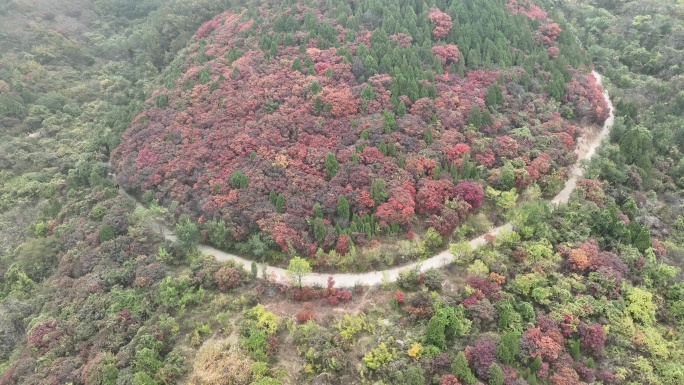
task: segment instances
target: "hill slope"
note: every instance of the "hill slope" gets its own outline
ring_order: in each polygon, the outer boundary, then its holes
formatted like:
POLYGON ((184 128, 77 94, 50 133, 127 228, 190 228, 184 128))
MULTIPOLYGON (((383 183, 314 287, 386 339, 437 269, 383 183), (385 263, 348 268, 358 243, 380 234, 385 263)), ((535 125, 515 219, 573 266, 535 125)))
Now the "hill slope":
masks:
MULTIPOLYGON (((448 237, 469 213, 481 206, 486 188, 508 191, 538 185, 543 193, 551 196, 562 183, 567 168, 574 160, 575 139, 587 123, 602 123, 609 113, 595 80, 582 65, 585 59, 572 36, 534 5, 490 0, 474 5, 455 2, 443 5, 443 10, 418 2, 398 6, 391 2, 326 3, 303 3, 281 10, 265 6, 226 12, 203 24, 174 68, 178 77, 153 94, 148 109, 136 119, 112 157, 120 184, 129 189, 179 206, 177 211, 206 222, 207 237, 220 247, 251 251, 271 245, 283 252, 291 250, 312 257, 318 251, 318 265, 343 265, 352 245, 364 245, 383 233, 408 235, 432 227, 432 236, 448 237), (215 229, 227 228, 229 236, 211 236, 215 229)), ((390 255, 382 261, 370 258, 351 267, 364 269, 397 262, 390 255)), ((491 219, 497 218, 495 207, 487 211, 491 219)), ((514 190, 507 197, 515 200, 514 190)))

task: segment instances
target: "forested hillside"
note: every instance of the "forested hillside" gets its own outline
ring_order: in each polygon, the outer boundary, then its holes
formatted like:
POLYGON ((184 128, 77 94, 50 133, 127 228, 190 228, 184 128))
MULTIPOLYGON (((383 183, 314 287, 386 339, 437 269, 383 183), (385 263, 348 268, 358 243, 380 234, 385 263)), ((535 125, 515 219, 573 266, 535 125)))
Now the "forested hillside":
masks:
POLYGON ((156 199, 201 222, 209 240, 218 247, 261 252, 260 260, 273 263, 292 253, 313 257, 317 266, 348 269, 382 268, 398 262, 396 250, 389 248, 368 251, 360 249, 383 235, 394 235, 393 241, 425 235, 428 247, 418 247, 400 260, 412 259, 438 249, 475 210, 494 221, 515 203, 518 193, 535 183, 543 196, 553 196, 565 180, 566 167, 574 162, 575 138, 605 120, 609 111, 574 37, 536 6, 499 1, 451 2, 440 9, 420 2, 401 3, 361 1, 353 3, 328 2, 324 8, 302 2, 279 9, 256 3, 247 9, 230 10, 205 23, 170 71, 165 88, 153 92, 146 111, 138 116, 113 155, 118 182, 148 200, 156 199), (478 211, 486 194, 500 196, 500 204, 478 211))
POLYGON ((680 0, 472 1, 315 1, 103 0, 0 0, 0 384, 455 384, 684 384, 684 287, 681 270, 684 259, 684 160, 684 5, 680 0), (397 280, 372 287, 337 288, 332 276, 325 288, 298 285, 310 271, 375 271, 425 258, 448 247, 454 259, 445 269, 404 269, 397 280), (589 71, 600 71, 617 111, 609 137, 586 166, 567 205, 547 202, 562 188, 581 148, 610 114, 599 86, 589 71), (197 251, 199 242, 238 252, 256 261, 248 270, 197 251), (473 250, 465 241, 503 222, 512 225, 473 250), (264 262, 288 267, 288 284, 266 274, 264 262), (174 226, 177 243, 160 233, 159 222, 174 226), (120 194, 123 187, 145 205, 120 194))

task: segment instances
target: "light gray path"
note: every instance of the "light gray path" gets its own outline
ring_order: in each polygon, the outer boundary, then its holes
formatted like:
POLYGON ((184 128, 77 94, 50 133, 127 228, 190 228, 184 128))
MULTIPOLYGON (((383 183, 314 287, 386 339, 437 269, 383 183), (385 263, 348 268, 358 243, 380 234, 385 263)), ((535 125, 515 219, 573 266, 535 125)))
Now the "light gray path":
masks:
MULTIPOLYGON (((303 278, 303 284, 310 285, 326 286, 328 277, 332 276, 337 287, 349 288, 357 285, 374 285, 386 282, 392 282, 396 281, 401 270, 414 268, 419 265, 421 271, 433 268, 441 268, 451 263, 454 257, 449 251, 445 250, 425 260, 386 270, 365 273, 337 274, 311 274, 303 278)), ((578 161, 570 168, 570 177, 566 183, 564 189, 553 198, 550 202, 557 204, 568 202, 571 194, 576 185, 577 179, 582 175, 581 162, 593 156, 601 142, 607 135, 614 121, 613 106, 608 94, 605 90, 604 97, 610 109, 610 115, 599 134, 593 136, 588 133, 585 142, 578 144, 578 161)), ((198 249, 205 254, 212 255, 219 261, 233 260, 250 271, 252 261, 214 248, 206 245, 199 245, 198 249)), ((482 235, 469 241, 470 246, 474 249, 486 243, 485 236, 490 235, 495 236, 503 231, 512 231, 511 223, 494 228, 482 235)), ((285 269, 269 266, 266 271, 271 280, 289 285, 291 281, 287 278, 285 269)), ((167 227, 160 225, 165 238, 171 241, 176 241, 176 238, 167 227)), ((601 84, 601 75, 593 71, 598 83, 601 84)), ((120 193, 134 199, 121 188, 120 193)), ((143 207, 138 203, 139 208, 143 207)))
MULTIPOLYGON (((608 105, 610 112, 608 119, 606 120, 602 129, 598 134, 592 137, 589 133, 586 137, 580 139, 576 151, 578 158, 577 162, 569 169, 569 178, 566 182, 565 186, 555 197, 551 199, 551 202, 556 204, 568 202, 570 196, 576 185, 578 178, 582 176, 582 161, 590 159, 595 153, 604 138, 608 135, 610 128, 614 122, 614 107, 605 88, 603 95, 608 105)), ((601 75, 595 71, 591 71, 599 84, 602 84, 601 75)))

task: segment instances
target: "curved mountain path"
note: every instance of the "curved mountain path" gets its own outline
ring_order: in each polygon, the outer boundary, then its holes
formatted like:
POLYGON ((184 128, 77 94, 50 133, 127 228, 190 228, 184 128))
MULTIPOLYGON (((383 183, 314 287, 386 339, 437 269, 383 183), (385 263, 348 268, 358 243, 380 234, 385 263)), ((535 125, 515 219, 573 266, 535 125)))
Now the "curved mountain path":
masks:
MULTIPOLYGON (((364 273, 350 273, 328 274, 313 273, 306 276, 301 280, 303 284, 313 286, 326 286, 328 277, 332 276, 337 287, 348 288, 357 285, 375 285, 385 282, 393 282, 397 280, 401 270, 410 269, 417 267, 422 271, 432 268, 441 268, 451 263, 454 257, 449 251, 445 250, 425 260, 381 271, 376 271, 364 273)), ((582 174, 581 163, 594 155, 601 142, 607 135, 614 121, 613 105, 605 89, 603 95, 610 109, 610 114, 601 131, 597 133, 588 132, 579 140, 576 152, 578 156, 576 163, 570 168, 570 177, 566 182, 565 187, 550 201, 555 204, 567 203, 578 179, 582 174)), ((214 256, 217 260, 222 261, 232 260, 250 271, 253 261, 206 245, 201 244, 197 248, 203 253, 214 256)), ((469 245, 474 249, 486 243, 485 236, 490 235, 495 236, 504 231, 512 231, 512 225, 508 223, 495 228, 482 235, 469 241, 469 245)), ((290 284, 291 280, 287 278, 286 270, 278 267, 267 266, 266 273, 271 280, 285 284, 290 284)), ((166 239, 175 242, 176 238, 171 230, 162 224, 158 224, 160 230, 166 239)), ((591 71, 600 85, 603 78, 596 71, 591 71)), ((120 193, 134 200, 136 200, 120 187, 120 193)), ((138 207, 143 207, 139 202, 138 207)))

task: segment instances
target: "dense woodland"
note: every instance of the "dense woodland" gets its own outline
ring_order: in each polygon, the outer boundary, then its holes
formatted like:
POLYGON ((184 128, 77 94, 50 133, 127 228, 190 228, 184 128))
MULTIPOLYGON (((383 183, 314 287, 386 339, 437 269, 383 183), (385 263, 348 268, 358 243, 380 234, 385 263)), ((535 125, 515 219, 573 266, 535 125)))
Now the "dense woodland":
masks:
POLYGON ((282 10, 252 7, 239 13, 228 11, 202 25, 185 52, 172 65, 165 88, 156 91, 112 155, 119 183, 147 200, 156 200, 200 222, 211 244, 252 254, 257 249, 261 260, 273 264, 295 253, 315 258, 316 266, 359 270, 376 269, 421 256, 443 246, 457 227, 476 211, 494 221, 516 202, 519 192, 534 184, 544 197, 553 195, 563 184, 566 167, 574 162, 575 139, 593 123, 602 124, 609 111, 575 39, 538 8, 494 1, 475 4, 452 2, 442 11, 419 2, 402 6, 369 2, 327 4, 323 9, 298 3, 282 10), (396 249, 369 243, 389 234, 394 242, 408 239, 409 250, 400 257, 396 249), (499 204, 480 209, 486 194, 499 204), (414 242, 413 237, 425 234, 424 242, 414 242), (510 43, 504 36, 519 37, 510 43))
POLYGON ((195 0, 90 1, 0 0, 0 384, 301 384, 305 383, 432 384, 684 384, 684 284, 682 280, 684 215, 684 4, 679 0, 477 1, 285 1, 280 3, 195 0), (442 270, 404 270, 396 283, 347 289, 296 285, 307 271, 374 271, 426 257, 448 247, 455 261, 442 270), (609 113, 591 72, 600 71, 616 108, 616 121, 607 140, 588 164, 569 203, 556 207, 544 200, 562 189, 580 136, 597 130, 609 113), (200 242, 254 258, 251 272, 198 252, 200 242), (506 221, 514 227, 473 251, 464 241, 506 221), (259 269, 262 263, 289 265, 293 286, 277 283, 259 269), (174 225, 178 243, 165 240, 155 223, 174 225), (117 191, 117 183, 146 205, 143 209, 117 191))

